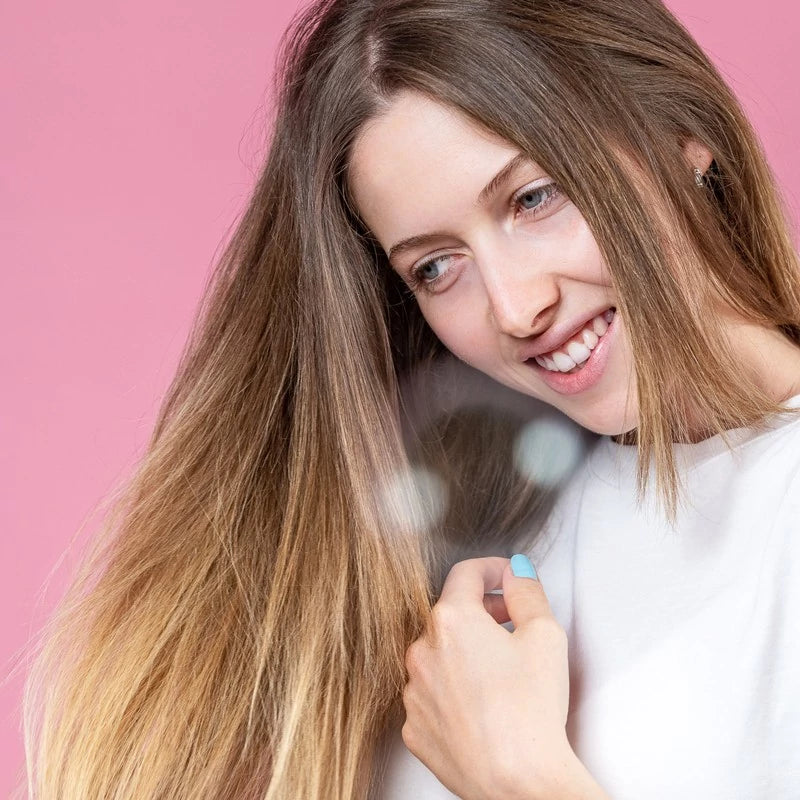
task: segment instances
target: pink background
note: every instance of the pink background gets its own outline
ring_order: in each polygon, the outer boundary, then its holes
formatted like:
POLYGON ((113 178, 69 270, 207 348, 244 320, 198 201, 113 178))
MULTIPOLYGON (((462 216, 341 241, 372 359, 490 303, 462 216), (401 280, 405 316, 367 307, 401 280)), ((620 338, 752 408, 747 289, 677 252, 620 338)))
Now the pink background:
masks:
MULTIPOLYGON (((248 195, 263 150, 266 102, 277 41, 299 2, 218 3, 140 0, 136 3, 75 1, 68 3, 7 3, 0 16, 0 95, 3 105, 0 133, 0 237, 6 252, 0 288, 4 406, 0 422, 6 456, 2 463, 0 626, 2 670, 0 696, 0 795, 6 798, 15 784, 23 755, 18 719, 23 670, 10 673, 20 648, 58 598, 75 558, 69 555, 55 568, 71 537, 84 522, 91 531, 93 507, 125 474, 146 443, 161 397, 169 382, 212 262, 248 195)), ((795 80, 800 62, 796 45, 800 13, 790 0, 744 5, 714 0, 673 0, 669 4, 715 60, 751 115, 797 220, 800 189, 800 110, 795 80)))

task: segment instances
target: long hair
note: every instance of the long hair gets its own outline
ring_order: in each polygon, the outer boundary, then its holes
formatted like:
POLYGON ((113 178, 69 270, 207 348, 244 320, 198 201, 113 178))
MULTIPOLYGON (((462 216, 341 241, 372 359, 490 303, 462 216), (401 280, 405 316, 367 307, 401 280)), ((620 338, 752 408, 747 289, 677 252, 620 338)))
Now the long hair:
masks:
MULTIPOLYGON (((351 145, 364 124, 384 109, 398 90, 411 89, 448 104, 519 148, 545 169, 585 216, 610 271, 635 360, 641 492, 652 463, 659 492, 673 512, 679 487, 670 443, 686 433, 685 410, 691 406, 714 434, 782 410, 746 375, 705 307, 719 295, 752 321, 778 327, 792 341, 800 344, 800 273, 782 199, 757 138, 724 80, 680 23, 656 0, 322 0, 298 15, 284 38, 276 75, 276 110, 265 164, 238 227, 219 261, 141 464, 118 498, 90 557, 46 630, 25 697, 29 795, 40 800, 255 798, 282 800, 366 797, 379 776, 378 741, 400 713, 405 649, 422 632, 443 571, 442 526, 468 524, 468 514, 425 525, 407 509, 426 502, 417 489, 381 490, 414 471, 412 441, 438 443, 437 469, 453 466, 465 430, 483 427, 467 414, 461 426, 441 421, 409 439, 402 382, 442 358, 443 350, 355 210, 347 182, 351 145), (715 155, 705 188, 698 192, 679 145, 693 136, 715 155), (668 210, 667 219, 654 217, 650 191, 668 210)), ((509 509, 508 518, 484 516, 485 525, 524 533, 528 511, 542 506, 534 488, 518 506, 502 506, 520 487, 513 476, 484 495, 487 506, 509 509)), ((487 534, 481 551, 507 554, 508 544, 487 534)), ((508 437, 507 415, 498 424, 498 442, 508 437)))

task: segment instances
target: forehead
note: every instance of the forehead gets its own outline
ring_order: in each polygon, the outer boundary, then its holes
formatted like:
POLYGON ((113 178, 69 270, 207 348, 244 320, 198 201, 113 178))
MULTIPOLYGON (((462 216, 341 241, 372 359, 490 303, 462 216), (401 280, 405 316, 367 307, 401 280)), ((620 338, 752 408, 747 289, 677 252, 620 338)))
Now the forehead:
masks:
POLYGON ((359 213, 385 249, 396 240, 442 227, 450 227, 460 214, 472 213, 477 196, 486 183, 517 151, 511 144, 479 126, 456 109, 439 103, 418 93, 406 91, 398 95, 383 113, 367 122, 353 144, 349 169, 349 183, 359 213))

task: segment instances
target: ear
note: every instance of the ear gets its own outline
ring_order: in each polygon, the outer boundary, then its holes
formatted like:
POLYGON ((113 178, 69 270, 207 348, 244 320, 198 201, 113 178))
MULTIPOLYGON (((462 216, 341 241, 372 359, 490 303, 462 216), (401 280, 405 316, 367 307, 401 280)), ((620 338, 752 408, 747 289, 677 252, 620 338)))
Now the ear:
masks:
POLYGON ((682 144, 685 158, 690 168, 698 167, 705 174, 713 159, 713 153, 704 145, 692 137, 688 137, 682 140, 682 144))

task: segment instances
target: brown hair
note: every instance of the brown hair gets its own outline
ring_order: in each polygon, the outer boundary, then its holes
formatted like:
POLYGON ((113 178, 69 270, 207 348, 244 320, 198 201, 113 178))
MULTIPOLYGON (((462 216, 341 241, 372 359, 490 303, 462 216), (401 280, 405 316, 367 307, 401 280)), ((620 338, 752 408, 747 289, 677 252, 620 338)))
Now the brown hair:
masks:
MULTIPOLYGON (((325 0, 299 14, 284 40, 277 77, 277 109, 266 163, 234 236, 224 252, 138 471, 116 501, 96 548, 50 624, 27 690, 26 717, 30 796, 44 800, 237 797, 282 800, 365 797, 377 778, 376 743, 401 710, 405 648, 422 632, 442 569, 435 531, 412 525, 401 501, 377 497, 372 487, 390 482, 410 464, 400 387, 404 376, 424 368, 443 350, 356 213, 347 186, 348 154, 358 131, 402 89, 413 89, 459 109, 524 152, 547 171, 584 215, 610 268, 636 364, 639 407, 640 490, 651 462, 664 500, 674 511, 678 486, 670 443, 685 433, 685 404, 698 411, 711 433, 754 422, 781 409, 742 373, 719 330, 701 311, 713 292, 748 318, 777 328, 800 344, 800 277, 786 216, 764 152, 732 93, 692 37, 657 0, 325 0), (679 144, 691 135, 715 155, 705 189, 698 191, 679 144), (669 224, 654 218, 631 169, 634 163, 667 209, 669 224), (671 336, 649 335, 654 326, 671 336)), ((457 459, 447 445, 466 430, 445 420, 436 430, 447 457, 429 461, 445 471, 457 459)), ((511 519, 487 521, 516 530, 539 501, 533 491, 511 519)), ((485 497, 486 507, 503 503, 513 479, 485 497)))

